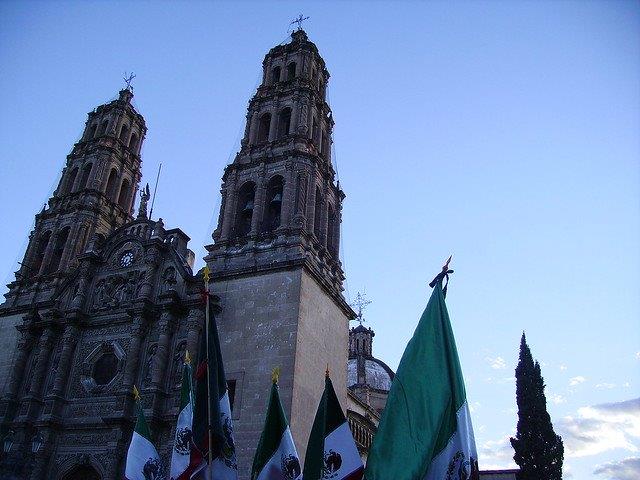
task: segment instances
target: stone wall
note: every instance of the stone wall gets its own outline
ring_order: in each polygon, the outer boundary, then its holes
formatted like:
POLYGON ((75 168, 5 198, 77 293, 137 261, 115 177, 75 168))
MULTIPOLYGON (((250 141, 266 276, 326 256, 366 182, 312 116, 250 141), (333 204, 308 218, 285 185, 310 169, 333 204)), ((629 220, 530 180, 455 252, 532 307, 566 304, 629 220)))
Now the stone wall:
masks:
POLYGON ((18 332, 15 327, 22 322, 23 314, 15 314, 0 318, 0 396, 4 394, 6 390, 9 374, 10 374, 18 338, 18 332))

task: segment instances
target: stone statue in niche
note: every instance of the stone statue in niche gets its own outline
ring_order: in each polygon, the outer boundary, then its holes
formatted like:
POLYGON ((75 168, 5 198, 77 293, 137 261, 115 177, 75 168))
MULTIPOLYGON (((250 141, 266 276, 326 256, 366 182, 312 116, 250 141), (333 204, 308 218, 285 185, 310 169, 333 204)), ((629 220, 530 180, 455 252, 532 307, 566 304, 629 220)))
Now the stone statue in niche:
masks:
POLYGON ((143 382, 143 384, 147 385, 151 383, 152 377, 152 373, 154 358, 157 352, 158 347, 157 344, 152 344, 149 348, 147 352, 147 356, 145 364, 143 382))
POLYGON ((173 290, 177 282, 177 275, 175 267, 169 265, 164 271, 162 275, 162 283, 161 288, 163 292, 170 290, 173 290))
POLYGON ((172 382, 173 386, 180 386, 182 382, 183 367, 187 343, 183 341, 177 345, 173 359, 173 375, 172 382))
POLYGON ((114 275, 100 280, 95 287, 94 298, 94 309, 98 310, 112 308, 118 308, 131 302, 134 298, 137 287, 140 282, 141 272, 137 271, 132 271, 122 274, 114 275))

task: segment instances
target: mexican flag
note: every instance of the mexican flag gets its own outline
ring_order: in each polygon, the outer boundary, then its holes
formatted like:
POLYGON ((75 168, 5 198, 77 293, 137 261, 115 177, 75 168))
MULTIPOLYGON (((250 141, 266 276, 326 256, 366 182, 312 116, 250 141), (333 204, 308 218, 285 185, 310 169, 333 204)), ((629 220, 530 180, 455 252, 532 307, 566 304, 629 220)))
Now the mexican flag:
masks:
POLYGON ((391 387, 383 414, 369 454, 365 475, 367 480, 457 480, 478 479, 477 455, 463 378, 453 334, 444 298, 442 283, 445 273, 444 269, 434 282, 434 290, 412 338, 406 348, 391 387))
MULTIPOLYGON (((307 447, 303 476, 304 480, 320 480, 324 479, 341 480, 361 480, 363 473, 363 465, 346 419, 340 405, 327 372, 325 380, 325 388, 315 417, 307 447)), ((389 477, 385 480, 389 480, 393 477, 389 477)))
POLYGON ((251 480, 296 480, 301 472, 299 460, 290 429, 279 396, 277 382, 277 374, 275 372, 264 426, 254 458, 251 476, 251 480))
POLYGON ((191 474, 190 463, 190 458, 192 439, 193 407, 192 375, 191 361, 188 350, 185 355, 185 361, 183 367, 182 383, 180 403, 180 409, 177 422, 174 441, 174 445, 172 453, 170 476, 170 480, 188 480, 191 474))
POLYGON ((127 455, 125 471, 125 480, 160 480, 162 472, 160 458, 155 447, 152 443, 149 428, 146 422, 139 395, 137 388, 134 386, 135 407, 137 418, 127 455))
POLYGON ((237 480, 237 465, 230 405, 215 318, 211 314, 211 319, 208 326, 208 342, 206 332, 202 334, 199 356, 199 360, 195 375, 196 384, 195 389, 195 401, 193 415, 193 438, 194 444, 191 451, 191 466, 193 470, 192 479, 213 480, 237 480), (209 448, 212 452, 212 462, 209 463, 209 448), (209 445, 209 436, 211 436, 211 445, 209 445), (209 413, 211 421, 209 428, 209 413))

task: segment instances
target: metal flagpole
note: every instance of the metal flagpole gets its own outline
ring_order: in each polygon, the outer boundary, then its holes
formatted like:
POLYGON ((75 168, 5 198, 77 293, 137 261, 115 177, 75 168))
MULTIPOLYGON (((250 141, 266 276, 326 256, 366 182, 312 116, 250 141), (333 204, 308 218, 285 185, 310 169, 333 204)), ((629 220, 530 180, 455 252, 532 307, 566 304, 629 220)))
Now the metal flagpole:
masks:
POLYGON ((206 346, 207 351, 206 354, 206 360, 207 364, 206 368, 207 378, 207 405, 208 427, 208 447, 209 465, 207 470, 210 472, 212 467, 213 456, 212 447, 212 429, 211 406, 210 366, 209 355, 210 350, 209 345, 209 328, 210 330, 209 321, 210 312, 209 295, 209 287, 210 271, 207 265, 203 270, 203 276, 205 284, 205 293, 206 297, 205 310, 205 324, 206 346))

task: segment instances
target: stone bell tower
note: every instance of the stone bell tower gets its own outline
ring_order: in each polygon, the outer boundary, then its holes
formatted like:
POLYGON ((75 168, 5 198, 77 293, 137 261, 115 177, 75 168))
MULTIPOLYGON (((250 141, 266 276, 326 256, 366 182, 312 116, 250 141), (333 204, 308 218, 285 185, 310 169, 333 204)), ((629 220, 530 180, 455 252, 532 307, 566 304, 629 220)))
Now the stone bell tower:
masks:
POLYGON ((290 42, 270 49, 263 61, 263 80, 249 104, 245 131, 240 150, 223 174, 222 201, 217 228, 205 259, 212 272, 212 290, 220 297, 222 309, 218 322, 230 390, 234 391, 233 406, 234 427, 242 478, 247 478, 264 419, 272 369, 280 367, 280 392, 300 456, 304 456, 316 406, 322 392, 324 372, 328 365, 339 397, 344 407, 346 399, 346 366, 348 355, 348 321, 356 316, 342 296, 344 275, 339 257, 341 211, 344 194, 336 183, 331 161, 331 137, 334 121, 325 95, 329 74, 317 48, 302 29, 292 33, 290 42))
POLYGON ((84 249, 93 237, 103 238, 130 219, 136 190, 140 179, 141 159, 139 153, 146 131, 144 119, 130 104, 133 94, 129 88, 120 91, 118 99, 100 106, 89 114, 83 134, 68 156, 58 187, 41 212, 36 215, 34 228, 29 237, 29 243, 15 281, 8 285, 10 289, 5 306, 26 304, 43 300, 54 291, 61 280, 77 263, 76 258, 84 249))

